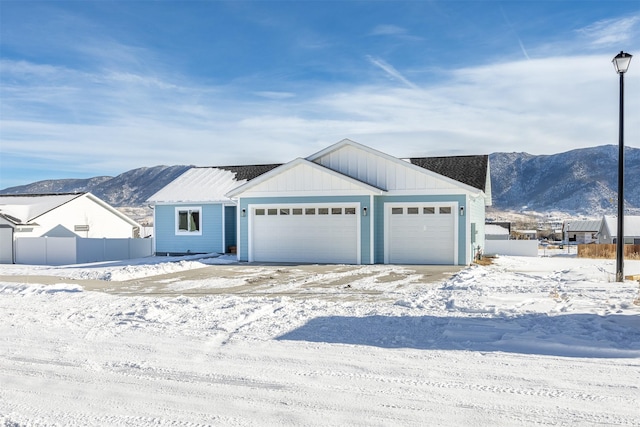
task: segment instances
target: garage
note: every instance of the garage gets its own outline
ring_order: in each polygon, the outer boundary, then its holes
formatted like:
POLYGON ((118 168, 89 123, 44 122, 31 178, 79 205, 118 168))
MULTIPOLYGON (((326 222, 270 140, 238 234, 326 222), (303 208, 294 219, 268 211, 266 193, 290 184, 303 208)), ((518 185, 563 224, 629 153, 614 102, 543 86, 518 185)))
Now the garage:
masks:
POLYGON ((13 263, 13 228, 7 225, 0 224, 0 264, 9 264, 13 263))
POLYGON ((333 204, 329 205, 257 205, 250 207, 250 222, 249 261, 268 262, 294 262, 359 264, 360 260, 359 253, 359 206, 350 204, 333 204))
POLYGON ((452 204, 394 204, 387 204, 385 209, 386 225, 386 231, 385 262, 393 264, 457 264, 456 249, 457 236, 455 224, 456 214, 456 206, 452 204))

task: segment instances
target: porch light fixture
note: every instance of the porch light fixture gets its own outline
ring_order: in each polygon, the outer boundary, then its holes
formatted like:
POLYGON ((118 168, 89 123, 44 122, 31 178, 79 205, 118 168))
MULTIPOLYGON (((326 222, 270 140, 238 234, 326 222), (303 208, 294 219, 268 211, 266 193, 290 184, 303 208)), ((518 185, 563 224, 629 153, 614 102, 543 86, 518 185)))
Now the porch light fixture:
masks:
POLYGON ((246 217, 246 210, 244 207, 241 211, 241 215, 242 217, 246 217))
POLYGON ((363 216, 367 216, 367 207, 363 207, 363 216))
POLYGON ((619 147, 618 170, 618 212, 616 256, 616 282, 624 282, 624 269, 623 265, 624 255, 624 75, 627 71, 631 61, 632 55, 622 51, 612 59, 616 72, 620 76, 619 83, 619 147))
POLYGON ((459 210, 460 212, 460 216, 464 216, 464 206, 461 206, 459 210))

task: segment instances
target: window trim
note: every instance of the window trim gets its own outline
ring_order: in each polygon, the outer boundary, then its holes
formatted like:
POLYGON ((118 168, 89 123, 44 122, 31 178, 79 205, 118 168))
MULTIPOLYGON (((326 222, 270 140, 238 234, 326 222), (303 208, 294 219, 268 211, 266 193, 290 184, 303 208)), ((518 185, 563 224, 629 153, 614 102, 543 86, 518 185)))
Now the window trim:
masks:
POLYGON ((181 206, 175 208, 175 235, 184 236, 198 236, 202 235, 202 224, 203 210, 201 206, 181 206), (180 229, 180 214, 187 211, 187 219, 192 218, 191 213, 196 212, 198 213, 198 219, 197 230, 189 231, 180 229))

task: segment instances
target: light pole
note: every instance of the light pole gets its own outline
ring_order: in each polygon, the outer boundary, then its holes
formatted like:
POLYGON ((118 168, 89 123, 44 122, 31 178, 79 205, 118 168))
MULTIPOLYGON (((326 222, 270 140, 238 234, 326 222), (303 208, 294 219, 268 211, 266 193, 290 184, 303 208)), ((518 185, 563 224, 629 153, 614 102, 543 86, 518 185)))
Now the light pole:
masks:
POLYGON ((618 212, 617 235, 616 258, 616 282, 624 282, 623 262, 624 254, 624 75, 627 71, 632 57, 631 55, 622 51, 612 59, 616 72, 620 75, 619 116, 619 148, 618 171, 618 212))

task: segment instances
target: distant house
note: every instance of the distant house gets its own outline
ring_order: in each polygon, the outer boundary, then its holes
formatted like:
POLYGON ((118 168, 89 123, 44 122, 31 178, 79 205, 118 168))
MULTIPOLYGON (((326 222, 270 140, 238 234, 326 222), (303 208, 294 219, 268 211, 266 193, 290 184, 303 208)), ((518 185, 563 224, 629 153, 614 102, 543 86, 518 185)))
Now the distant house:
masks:
POLYGON ((596 243, 598 239, 597 236, 601 228, 602 220, 578 220, 574 221, 572 220, 563 222, 563 239, 565 243, 574 244, 583 244, 596 243))
POLYGON ((486 223, 485 226, 485 240, 509 240, 510 236, 510 232, 508 228, 500 224, 496 223, 486 223))
MULTIPOLYGON (((607 244, 617 243, 617 216, 604 216, 599 230, 597 236, 597 242, 607 244)), ((640 245, 640 216, 628 216, 624 215, 624 235, 625 233, 624 242, 626 244, 633 244, 640 245)))
POLYGON ((14 239, 29 237, 71 237, 75 236, 89 238, 126 238, 139 237, 140 225, 105 202, 90 193, 59 193, 57 194, 40 194, 0 195, 0 263, 12 263, 14 258, 14 239))
POLYGON ((491 192, 488 156, 470 156, 399 159, 349 140, 343 140, 315 154, 280 165, 237 167, 193 168, 148 199, 154 205, 156 254, 170 253, 225 252, 234 246, 239 261, 371 264, 377 263, 436 264, 470 264, 476 250, 484 246, 485 206, 491 203, 491 192))
POLYGON ((514 230, 513 233, 514 235, 516 240, 537 240, 537 234, 538 234, 537 230, 514 230))

